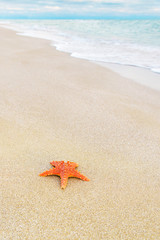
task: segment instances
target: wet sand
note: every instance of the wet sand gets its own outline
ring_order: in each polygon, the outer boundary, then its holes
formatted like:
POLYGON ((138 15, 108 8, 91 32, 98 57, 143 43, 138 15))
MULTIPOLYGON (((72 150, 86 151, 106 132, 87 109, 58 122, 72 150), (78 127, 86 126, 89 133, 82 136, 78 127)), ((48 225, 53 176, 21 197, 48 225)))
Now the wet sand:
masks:
POLYGON ((1 179, 0 196, 1 223, 0 230, 0 239, 29 239, 88 240, 111 239, 115 240, 124 239, 129 240, 160 239, 160 123, 160 93, 121 76, 110 70, 84 60, 72 58, 68 54, 56 51, 51 45, 49 41, 19 36, 13 31, 0 28, 0 35, 0 166, 0 175, 1 179), (65 190, 60 189, 60 178, 55 176, 43 178, 37 175, 50 168, 49 162, 54 160, 74 161, 79 164, 78 170, 91 180, 86 182, 71 177, 65 190))

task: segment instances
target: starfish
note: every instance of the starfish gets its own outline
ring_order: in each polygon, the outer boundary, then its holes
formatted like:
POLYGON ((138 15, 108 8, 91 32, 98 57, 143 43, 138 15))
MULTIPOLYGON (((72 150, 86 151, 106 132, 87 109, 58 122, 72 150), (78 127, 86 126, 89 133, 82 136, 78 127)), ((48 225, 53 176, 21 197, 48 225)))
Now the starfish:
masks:
POLYGON ((44 176, 56 175, 60 176, 61 180, 61 188, 64 189, 66 188, 67 182, 69 177, 74 177, 79 178, 84 181, 88 181, 90 180, 75 169, 79 165, 76 163, 67 161, 67 163, 66 163, 63 161, 53 161, 49 163, 53 166, 53 168, 44 172, 38 175, 46 177, 44 176))

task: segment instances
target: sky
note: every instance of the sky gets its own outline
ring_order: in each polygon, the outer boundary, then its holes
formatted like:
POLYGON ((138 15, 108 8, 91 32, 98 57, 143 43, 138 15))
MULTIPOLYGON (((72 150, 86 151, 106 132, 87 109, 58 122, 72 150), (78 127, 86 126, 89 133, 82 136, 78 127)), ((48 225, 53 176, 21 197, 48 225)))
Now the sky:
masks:
POLYGON ((7 18, 12 19, 16 18, 41 19, 47 19, 68 18, 72 19, 76 18, 89 19, 102 19, 127 18, 125 19, 132 18, 144 19, 147 18, 160 18, 160 0, 0 0, 0 18, 3 19, 7 18))

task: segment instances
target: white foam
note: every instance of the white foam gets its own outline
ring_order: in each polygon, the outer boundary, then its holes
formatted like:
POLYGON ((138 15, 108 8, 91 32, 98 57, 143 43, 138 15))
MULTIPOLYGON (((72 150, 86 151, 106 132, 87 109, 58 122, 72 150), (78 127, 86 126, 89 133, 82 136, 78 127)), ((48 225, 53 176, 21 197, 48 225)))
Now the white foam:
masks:
POLYGON ((152 68, 151 70, 156 73, 159 73, 160 75, 160 68, 152 68))
MULTIPOLYGON (((19 32, 18 34, 46 39, 52 41, 52 45, 56 47, 56 49, 61 51, 68 52, 74 57, 86 59, 93 61, 103 62, 110 63, 116 63, 120 64, 127 65, 137 66, 149 69, 157 73, 160 73, 160 44, 152 44, 151 37, 148 30, 148 35, 142 34, 147 38, 148 44, 145 44, 146 39, 141 39, 138 41, 133 33, 129 35, 129 30, 130 30, 127 22, 122 23, 114 22, 115 26, 114 26, 112 21, 108 21, 107 23, 103 21, 84 21, 80 20, 74 21, 61 20, 43 21, 32 21, 22 20, 20 21, 12 21, 2 22, 3 26, 13 29, 19 32), (124 37, 121 33, 123 29, 117 30, 121 25, 127 28, 128 26, 128 31, 124 37), (115 36, 114 30, 117 34, 115 36), (134 37, 136 39, 131 39, 134 37)), ((136 27, 137 22, 132 22, 132 27, 136 32, 137 25, 136 27)), ((140 30, 142 31, 143 26, 142 24, 140 30)), ((149 23, 147 21, 147 28, 149 23)))

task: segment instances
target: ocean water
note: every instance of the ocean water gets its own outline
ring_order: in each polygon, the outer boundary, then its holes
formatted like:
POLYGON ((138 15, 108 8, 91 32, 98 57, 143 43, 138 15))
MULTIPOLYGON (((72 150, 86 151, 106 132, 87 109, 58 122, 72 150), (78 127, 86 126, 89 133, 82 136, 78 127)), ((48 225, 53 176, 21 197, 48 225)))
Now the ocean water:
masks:
POLYGON ((74 57, 81 58, 104 63, 113 63, 136 66, 147 68, 157 73, 160 73, 160 20, 6 20, 0 22, 0 24, 18 31, 20 34, 35 37, 51 40, 53 46, 55 46, 59 51, 69 52, 74 57))

